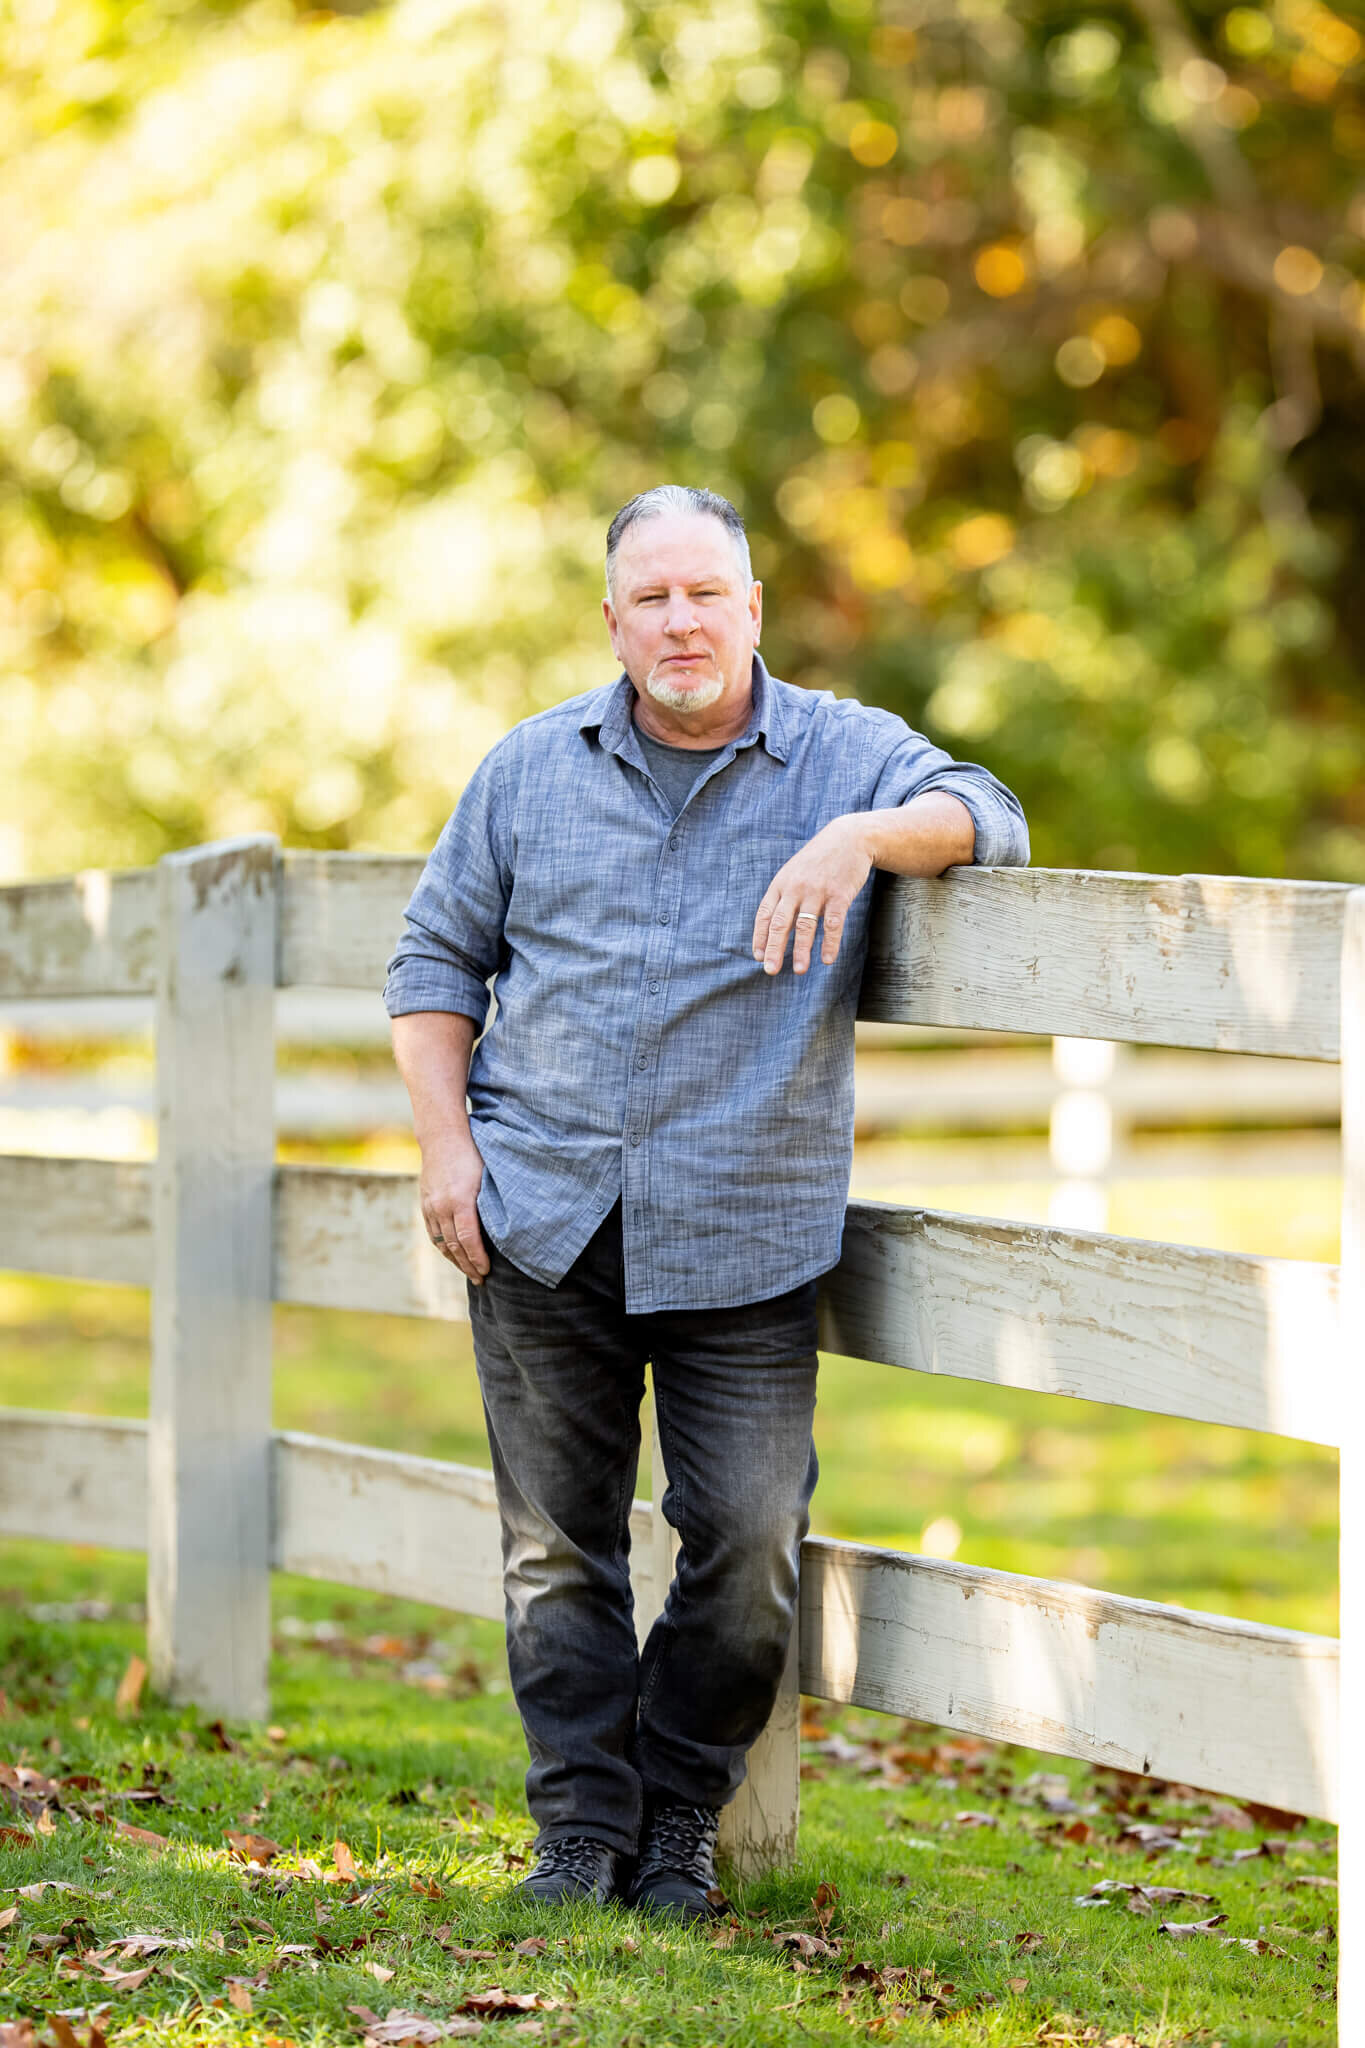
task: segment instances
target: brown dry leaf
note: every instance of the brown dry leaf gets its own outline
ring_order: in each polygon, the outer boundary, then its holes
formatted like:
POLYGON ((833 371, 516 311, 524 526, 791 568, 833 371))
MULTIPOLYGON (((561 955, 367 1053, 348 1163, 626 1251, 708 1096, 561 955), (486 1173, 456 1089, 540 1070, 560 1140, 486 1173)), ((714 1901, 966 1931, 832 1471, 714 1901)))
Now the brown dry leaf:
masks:
POLYGON ((116 1941, 111 1945, 118 1949, 121 1959, 125 1961, 140 1955, 150 1956, 169 1949, 180 1950, 194 1950, 198 1944, 191 1937, 170 1937, 158 1934, 135 1934, 116 1941))
POLYGON ((25 2017, 13 2022, 0 2022, 0 2048, 36 2048, 36 2036, 32 2022, 25 2017))
POLYGON ((837 1888, 825 1881, 821 1881, 812 1900, 812 1909, 822 1934, 827 1936, 834 1908, 839 1896, 837 1888))
POLYGON ((118 1685, 115 1697, 115 1711, 122 1716, 136 1715, 148 1673, 147 1664, 139 1655, 132 1654, 118 1685))
POLYGON ((155 1972, 155 1965, 149 1965, 141 1969, 132 1971, 107 1970, 100 1973, 104 1982, 110 1990, 121 1992, 138 1990, 155 1972))
POLYGON ((1046 1937, 1040 1932, 1033 1930, 1023 1930, 1013 1937, 1013 1947, 1021 1954, 1031 1954, 1045 1945, 1046 1937))
POLYGON ((1022 1977, 1012 1977, 1005 1980, 1006 1988, 1016 1995, 1020 1995, 1028 1989, 1029 1979, 1022 1977))
POLYGON ((1227 1913, 1219 1913, 1198 1921, 1188 1922, 1160 1922, 1157 1931, 1163 1934, 1178 1938, 1210 1935, 1218 1928, 1225 1924, 1228 1917, 1227 1913))
POLYGON ((545 1955, 549 1945, 548 1937, 542 1936, 532 1936, 514 1945, 513 1953, 529 1957, 545 1955))
POLYGON ((1288 1879, 1290 1886, 1325 1888, 1337 1889, 1337 1880, 1331 1877, 1315 1874, 1301 1874, 1288 1879))
POLYGON ((455 2009, 459 2013, 483 2016, 515 2011, 522 2012, 557 2009, 563 2002, 534 1992, 509 1993, 501 1985, 493 1985, 485 1991, 468 1995, 455 2009))
POLYGON ((254 2009, 251 1992, 243 1980, 229 1979, 227 1997, 234 2008, 246 2015, 251 2015, 254 2009))
POLYGON ((282 1853, 281 1845, 262 1835, 254 1832, 226 1830, 225 1835, 232 1859, 267 1866, 282 1853))
POLYGON ((1262 1937, 1236 1937, 1220 1936, 1220 1944, 1226 1946, 1238 1946, 1251 1953, 1259 1956, 1266 1955, 1283 1958, 1287 1955, 1287 1951, 1272 1944, 1262 1937))
POLYGON ((441 1900, 444 1896, 441 1885, 434 1879, 424 1879, 419 1876, 412 1876, 409 1889, 415 1894, 434 1900, 441 1900))
POLYGON ((122 1839, 132 1841, 155 1855, 163 1854, 171 1845, 167 1838, 155 1832, 125 1821, 114 1821, 114 1832, 122 1839))
POLYGON ((361 1966, 365 1972, 372 1975, 380 1984, 390 1981, 396 1974, 396 1969, 386 1967, 374 1960, 367 1960, 361 1966))
POLYGON ((994 1815, 983 1811, 963 1810, 953 1816, 957 1824, 967 1827, 984 1827, 993 1828, 999 1825, 997 1819, 994 1815))
POLYGON ((771 1938, 777 1947, 789 1949, 800 1958, 835 1956, 839 1953, 838 1944, 800 1930, 773 1931, 771 1938))
POLYGON ((1261 1827, 1279 1832, 1294 1832, 1304 1824, 1305 1815, 1249 1800, 1244 1800, 1239 1803, 1251 1820, 1261 1827))
POLYGON ((738 1923, 732 1920, 713 1925, 708 1936, 711 1945, 721 1949, 727 1949, 733 1946, 739 1930, 738 1923))
POLYGON ((1062 1839, 1081 1845, 1089 1845, 1095 1838, 1095 1831, 1087 1820, 1079 1818, 1070 1822, 1061 1832, 1062 1839))
POLYGON ((354 1881, 357 1875, 355 1860, 349 1847, 344 1840, 338 1839, 333 1845, 333 1864, 344 1881, 354 1881))
POLYGON ((421 2044, 421 2048, 444 2037, 453 2030, 445 2023, 420 2014, 395 2009, 383 2020, 364 2007, 352 2005, 348 2009, 363 2019, 366 2041, 376 2044, 376 2048, 392 2048, 392 2044, 409 2041, 421 2044))
POLYGON ((0 1911, 0 1930, 7 1928, 18 1918, 20 1908, 16 1905, 0 1911))
POLYGON ((0 1845, 15 1847, 28 1847, 33 1845, 33 1836, 26 1831, 9 1826, 0 1826, 0 1845))

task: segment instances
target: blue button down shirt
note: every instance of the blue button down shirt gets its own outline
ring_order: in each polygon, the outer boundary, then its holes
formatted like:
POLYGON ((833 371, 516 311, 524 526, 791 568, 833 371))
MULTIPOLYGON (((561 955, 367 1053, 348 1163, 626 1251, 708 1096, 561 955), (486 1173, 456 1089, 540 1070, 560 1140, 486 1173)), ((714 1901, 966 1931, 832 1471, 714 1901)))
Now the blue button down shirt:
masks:
POLYGON ((634 689, 627 677, 522 722, 484 758, 442 833, 406 910, 406 932, 389 962, 384 996, 389 1013, 456 1011, 484 1024, 492 981, 497 1009, 473 1052, 468 1087, 471 1128, 485 1167, 478 1205, 483 1227, 516 1267, 550 1286, 560 1280, 619 1196, 622 1202, 627 1311, 723 1306, 768 1298, 830 1269, 838 1260, 853 1144, 853 1020, 866 949, 870 885, 854 899, 836 964, 767 977, 751 951, 756 908, 778 868, 822 827, 845 812, 894 807, 929 789, 957 796, 974 818, 978 864, 1025 864, 1028 836, 1018 801, 982 767, 953 761, 893 714, 776 681, 755 656, 753 711, 745 731, 704 768, 677 818, 650 776, 632 719, 634 689))

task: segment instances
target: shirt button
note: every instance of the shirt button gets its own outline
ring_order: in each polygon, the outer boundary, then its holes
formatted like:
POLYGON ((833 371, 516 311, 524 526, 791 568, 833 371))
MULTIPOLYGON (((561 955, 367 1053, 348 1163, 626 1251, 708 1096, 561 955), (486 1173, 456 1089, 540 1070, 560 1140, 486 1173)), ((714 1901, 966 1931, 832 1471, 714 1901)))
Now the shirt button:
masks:
POLYGON ((649 993, 656 994, 660 992, 661 984, 657 981, 652 981, 649 985, 649 993))
POLYGON ((629 1135, 629 1141, 632 1146, 638 1146, 641 1141, 641 1133, 638 1131, 632 1131, 629 1135))
POLYGON ((639 1055, 636 1060, 636 1068, 642 1070, 648 1067, 648 1057, 644 1055, 639 1055))
POLYGON ((658 918, 659 924, 667 926, 670 920, 669 915, 666 911, 659 913, 658 918))
POLYGON ((669 842, 670 849, 674 851, 678 851, 682 843, 680 836, 673 836, 669 842))

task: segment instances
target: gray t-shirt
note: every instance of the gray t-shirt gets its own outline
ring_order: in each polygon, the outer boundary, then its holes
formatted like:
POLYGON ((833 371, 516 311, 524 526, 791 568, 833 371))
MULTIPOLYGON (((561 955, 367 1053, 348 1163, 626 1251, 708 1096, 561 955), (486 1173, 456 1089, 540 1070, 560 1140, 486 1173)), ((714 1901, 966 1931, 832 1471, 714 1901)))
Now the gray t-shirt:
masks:
POLYGON ((646 734, 637 721, 635 732, 651 775, 671 806, 674 818, 680 812, 698 778, 725 750, 725 746, 708 749, 683 748, 659 741, 646 734))

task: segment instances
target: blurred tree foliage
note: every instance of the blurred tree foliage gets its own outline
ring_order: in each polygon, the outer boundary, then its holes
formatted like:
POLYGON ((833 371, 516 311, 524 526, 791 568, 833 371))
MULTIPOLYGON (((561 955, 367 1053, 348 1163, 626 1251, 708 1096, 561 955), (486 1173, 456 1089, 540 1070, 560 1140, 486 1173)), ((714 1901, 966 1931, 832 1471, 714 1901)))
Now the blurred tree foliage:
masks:
POLYGON ((320 12, 273 0, 4 0, 0 8, 0 619, 4 872, 145 861, 171 845, 263 827, 296 844, 417 849, 430 843, 476 758, 511 720, 612 673, 597 610, 605 518, 632 490, 666 477, 714 484, 751 520, 778 672, 892 706, 956 751, 985 757, 1026 799, 1039 861, 1365 879, 1365 45, 1358 27, 1316 0, 1181 11, 1181 0, 1084 7, 1056 0, 406 0, 320 12))

